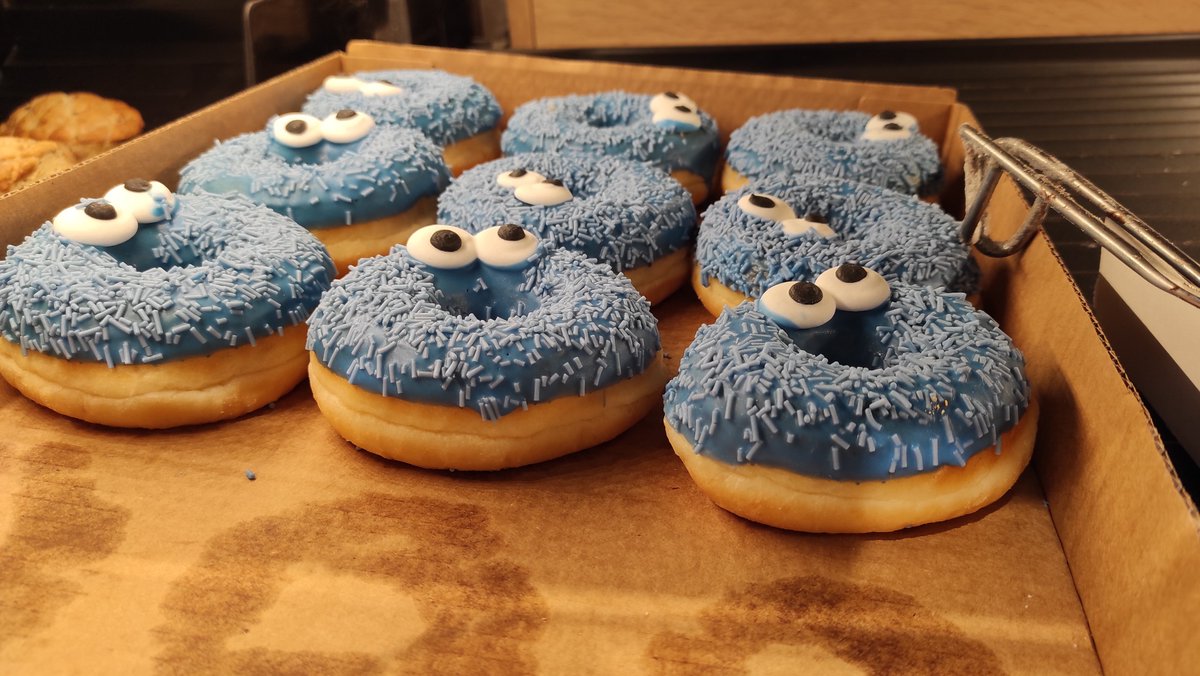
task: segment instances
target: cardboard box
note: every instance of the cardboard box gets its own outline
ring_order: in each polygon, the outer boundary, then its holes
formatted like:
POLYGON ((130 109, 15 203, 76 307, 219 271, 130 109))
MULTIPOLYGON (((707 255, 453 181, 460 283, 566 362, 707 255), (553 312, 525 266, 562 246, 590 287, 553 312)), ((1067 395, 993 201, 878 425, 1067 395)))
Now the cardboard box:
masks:
MULTIPOLYGON (((824 536, 789 533, 749 523, 716 508, 695 488, 665 441, 660 419, 653 414, 613 442, 562 459, 516 470, 481 475, 422 471, 356 451, 328 428, 303 384, 273 407, 231 422, 160 432, 105 429, 55 415, 0 386, 0 661, 8 672, 331 672, 350 671, 606 673, 721 671, 840 673, 1179 673, 1200 665, 1197 513, 1177 483, 1153 428, 1051 245, 1042 236, 1019 258, 984 262, 986 305, 1025 351, 1042 412, 1035 465, 1003 500, 973 516, 886 536, 824 536)), ((614 89, 686 91, 717 118, 725 135, 755 114, 788 106, 912 110, 942 146, 951 185, 961 185, 963 150, 953 130, 974 118, 949 90, 630 66, 357 42, 347 48, 168 125, 66 173, 0 199, 0 241, 14 242, 65 205, 136 175, 174 183, 181 165, 220 138, 259 128, 274 113, 290 111, 330 73, 382 67, 436 67, 473 76, 495 91, 505 110, 542 95, 614 89)), ((707 316, 686 289, 657 309, 667 350, 677 358, 707 316)), ((987 216, 997 238, 1021 222, 1025 206, 1012 183, 1003 183, 987 216)))

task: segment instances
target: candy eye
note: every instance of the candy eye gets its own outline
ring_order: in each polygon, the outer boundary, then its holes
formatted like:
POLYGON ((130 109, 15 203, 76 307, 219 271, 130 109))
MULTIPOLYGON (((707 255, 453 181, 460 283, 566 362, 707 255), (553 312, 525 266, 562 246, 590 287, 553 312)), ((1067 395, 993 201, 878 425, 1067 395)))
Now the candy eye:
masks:
POLYGON ((810 282, 785 282, 771 287, 757 300, 757 308, 778 324, 786 328, 803 329, 813 328, 823 325, 831 319, 838 308, 833 297, 825 292, 817 285, 810 282))
POLYGON ((514 192, 515 197, 528 205, 542 206, 552 206, 560 204, 572 199, 573 195, 563 184, 561 180, 553 179, 545 179, 541 182, 519 185, 514 192))
POLYGON ((138 223, 155 223, 171 217, 175 204, 175 197, 165 185, 157 181, 149 181, 142 179, 131 179, 120 185, 114 187, 105 194, 103 199, 116 207, 133 215, 138 223))
POLYGON ((352 76, 342 76, 337 75, 327 77, 323 83, 323 88, 327 91, 338 93, 347 93, 358 92, 365 83, 352 76))
POLYGON ((438 224, 421 227, 411 235, 407 245, 409 253, 417 260, 431 267, 442 269, 456 269, 466 267, 477 260, 474 238, 469 232, 453 226, 438 224))
POLYGON ((100 246, 113 246, 127 241, 137 233, 138 222, 131 211, 120 208, 105 200, 95 200, 90 202, 69 207, 56 215, 52 221, 52 228, 54 232, 65 238, 79 243, 100 246))
POLYGON ((475 235, 477 255, 480 261, 491 267, 510 269, 522 267, 531 259, 538 245, 538 238, 520 226, 512 223, 489 228, 475 235))
POLYGON ((285 115, 278 116, 272 123, 271 134, 275 141, 287 147, 298 148, 308 147, 319 143, 322 139, 321 121, 313 116, 301 113, 290 113, 285 115))
POLYGON ((876 272, 856 263, 846 263, 838 267, 826 270, 818 276, 816 282, 828 295, 833 296, 839 310, 864 311, 878 307, 890 298, 891 292, 888 282, 876 272))
POLYGON ((884 110, 871 118, 867 123, 865 129, 866 131, 879 130, 883 129, 887 124, 896 124, 902 129, 912 132, 918 131, 919 126, 916 118, 912 115, 903 111, 884 110))
POLYGON ((788 204, 779 198, 771 195, 751 192, 739 198, 738 205, 741 210, 749 215, 775 221, 783 221, 796 218, 796 214, 788 204))
POLYGON ((651 98, 649 106, 652 112, 657 113, 668 110, 678 105, 686 106, 694 111, 698 109, 696 102, 689 97, 681 93, 670 91, 665 91, 651 98))
POLYGON ((369 97, 393 96, 403 93, 403 88, 386 81, 371 81, 361 83, 358 91, 363 95, 369 97))
POLYGON ((515 188, 524 185, 540 183, 546 180, 544 176, 536 172, 530 171, 522 167, 520 167, 510 171, 499 173, 496 178, 496 182, 500 185, 509 188, 515 188))
POLYGON ((836 233, 829 225, 826 217, 814 212, 810 212, 803 217, 786 219, 780 222, 785 234, 795 237, 812 231, 823 238, 833 238, 836 233))
POLYGON ((365 113, 347 109, 343 109, 327 116, 320 122, 320 133, 325 140, 340 144, 350 143, 364 138, 376 126, 373 118, 365 113))
POLYGON ((695 131, 701 127, 701 119, 694 105, 678 104, 654 111, 652 120, 655 125, 661 128, 678 131, 695 131))

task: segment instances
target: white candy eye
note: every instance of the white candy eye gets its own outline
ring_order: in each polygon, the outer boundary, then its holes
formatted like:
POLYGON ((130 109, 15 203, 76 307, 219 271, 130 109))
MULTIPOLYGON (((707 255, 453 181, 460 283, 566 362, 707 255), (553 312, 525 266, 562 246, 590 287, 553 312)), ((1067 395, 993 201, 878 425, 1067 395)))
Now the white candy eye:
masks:
POLYGON ((353 76, 344 76, 337 75, 327 77, 323 83, 323 88, 327 91, 338 93, 347 93, 358 92, 364 83, 353 76))
POLYGON ((376 126, 373 118, 365 113, 347 109, 343 109, 327 116, 320 122, 320 133, 325 140, 335 143, 342 144, 353 142, 364 138, 376 126))
POLYGON ((317 144, 322 140, 321 121, 313 116, 301 113, 290 113, 277 117, 272 124, 272 137, 279 143, 285 146, 295 148, 303 148, 317 144))
POLYGON ((456 269, 468 266, 475 262, 477 258, 474 238, 469 232, 453 226, 438 224, 421 227, 411 235, 407 245, 408 251, 417 260, 431 267, 442 269, 456 269))
POLYGON ((814 212, 810 212, 803 217, 786 219, 780 222, 784 233, 793 237, 802 235, 808 232, 813 232, 824 238, 831 238, 835 236, 835 232, 828 224, 828 218, 814 212))
POLYGON ((131 211, 120 208, 105 200, 96 200, 87 203, 73 206, 65 209, 55 216, 52 222, 53 231, 63 237, 79 243, 100 246, 112 246, 123 243, 133 237, 138 229, 138 222, 131 211))
POLYGON ((835 300, 839 310, 856 311, 864 311, 874 309, 890 299, 891 291, 888 282, 876 272, 855 263, 846 263, 838 267, 826 270, 817 277, 816 284, 835 300))
POLYGON ((403 93, 403 88, 386 81, 372 81, 370 82, 362 82, 359 88, 359 92, 365 96, 370 97, 393 96, 403 93))
POLYGON ((481 262, 492 267, 509 269, 521 267, 528 262, 536 250, 538 243, 537 237, 520 226, 512 223, 489 228, 475 235, 477 256, 481 262))
POLYGON ((545 177, 539 173, 527 170, 522 167, 497 174, 496 182, 503 187, 514 188, 524 185, 545 182, 545 177))
POLYGON ((860 138, 867 141, 892 141, 910 138, 913 132, 896 122, 888 122, 877 128, 873 129, 869 127, 864 131, 860 138))
POLYGON ((904 129, 914 132, 918 131, 919 128, 917 120, 914 116, 908 113, 900 111, 884 110, 871 118, 867 123, 865 129, 868 131, 881 129, 886 125, 890 123, 898 124, 904 129))
POLYGON ((519 185, 514 192, 515 197, 528 205, 543 206, 554 206, 573 199, 573 195, 563 184, 559 179, 545 179, 541 182, 519 185))
POLYGON ((654 112, 652 120, 657 127, 678 131, 695 131, 701 127, 701 119, 695 107, 683 104, 679 104, 654 112))
POLYGON ((753 216, 769 220, 780 221, 795 219, 796 215, 790 206, 778 197, 766 194, 751 192, 738 199, 738 206, 742 211, 753 216))
POLYGON ((757 308, 778 324, 786 328, 803 329, 813 328, 823 325, 833 317, 837 308, 835 300, 818 286, 810 282, 785 282, 771 287, 757 300, 757 308))
POLYGON ((165 185, 157 181, 149 181, 142 179, 131 179, 120 185, 114 187, 105 194, 103 199, 117 207, 132 214, 138 223, 154 223, 170 218, 175 205, 175 197, 165 185))
POLYGON ((696 102, 689 97, 681 93, 670 91, 666 91, 652 97, 649 105, 652 112, 657 113, 668 110, 678 105, 683 105, 695 110, 699 109, 696 102))

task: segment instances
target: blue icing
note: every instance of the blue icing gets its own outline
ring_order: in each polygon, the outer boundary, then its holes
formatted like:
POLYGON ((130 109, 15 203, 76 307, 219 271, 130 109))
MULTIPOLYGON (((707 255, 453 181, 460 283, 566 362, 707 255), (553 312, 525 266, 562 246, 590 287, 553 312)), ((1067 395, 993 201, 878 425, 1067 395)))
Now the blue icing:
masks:
POLYGON ((546 98, 523 104, 512 114, 501 140, 502 150, 508 155, 530 152, 556 152, 575 150, 601 155, 620 156, 651 163, 670 171, 684 168, 710 181, 718 155, 718 131, 714 118, 699 110, 701 126, 699 130, 687 132, 665 129, 653 123, 650 105, 651 96, 614 91, 597 94, 546 98))
POLYGON ((406 400, 475 409, 484 419, 496 419, 515 410, 561 397, 582 395, 637 375, 653 361, 660 345, 657 323, 648 305, 625 278, 579 254, 540 244, 532 264, 520 270, 497 269, 476 262, 456 270, 436 270, 415 260, 404 246, 395 246, 389 255, 366 259, 335 283, 309 320, 308 347, 322 364, 365 391, 406 400))
POLYGON ((870 116, 862 112, 821 110, 785 110, 752 118, 732 133, 726 149, 726 160, 728 165, 751 180, 773 174, 813 174, 839 177, 885 187, 906 194, 935 194, 940 188, 942 173, 937 146, 928 138, 916 132, 906 139, 882 141, 859 141, 870 116))
POLYGON ((418 132, 400 127, 379 125, 361 140, 342 145, 323 140, 312 147, 296 149, 275 142, 268 131, 247 133, 222 142, 189 163, 181 171, 179 191, 243 194, 309 229, 341 226, 375 220, 404 212, 422 198, 436 195, 447 185, 449 177, 439 149, 418 132))
POLYGON ((345 108, 367 113, 380 123, 398 125, 419 130, 441 147, 495 128, 501 117, 500 106, 490 91, 470 78, 435 70, 392 70, 360 72, 352 75, 362 81, 388 81, 403 88, 403 93, 389 96, 366 96, 357 92, 332 92, 321 88, 309 95, 301 111, 321 118, 345 108))
POLYGON ((962 296, 916 286, 894 285, 890 303, 863 313, 838 312, 830 323, 815 329, 784 330, 749 303, 726 309, 713 325, 702 326, 681 360, 679 374, 668 384, 663 400, 668 423, 686 438, 698 453, 729 464, 752 464, 779 468, 814 477, 851 481, 883 480, 929 472, 943 465, 962 466, 972 455, 997 444, 1000 434, 1014 427, 1028 405, 1030 392, 1022 355, 988 315, 974 309, 962 296))
POLYGON ((179 196, 171 219, 141 226, 133 238, 112 248, 80 244, 56 235, 47 222, 19 245, 9 247, 6 259, 0 262, 0 332, 7 341, 20 344, 23 351, 34 351, 66 359, 123 364, 138 364, 204 355, 278 333, 305 320, 333 279, 333 264, 321 243, 293 222, 243 198, 200 193, 179 196))
POLYGON ((503 158, 474 167, 455 180, 439 199, 439 222, 455 224, 474 233, 505 222, 521 225, 542 239, 549 239, 620 270, 643 266, 688 244, 697 219, 689 193, 679 183, 652 166, 628 160, 575 154, 532 153, 503 158), (560 179, 574 198, 555 206, 531 206, 515 198, 513 189, 497 184, 497 175, 522 167, 549 178, 560 179))
POLYGON ((973 292, 978 279, 969 263, 969 247, 960 241, 957 222, 934 205, 879 187, 832 178, 776 176, 751 183, 716 202, 702 214, 695 255, 704 285, 710 277, 745 295, 757 298, 774 284, 790 280, 813 281, 819 273, 846 262, 858 262, 888 279, 973 292), (787 203, 800 218, 811 211, 825 216, 836 235, 827 239, 811 231, 799 236, 786 235, 780 223, 744 212, 737 201, 750 192, 772 195, 787 203), (953 284, 972 284, 960 288, 953 284))

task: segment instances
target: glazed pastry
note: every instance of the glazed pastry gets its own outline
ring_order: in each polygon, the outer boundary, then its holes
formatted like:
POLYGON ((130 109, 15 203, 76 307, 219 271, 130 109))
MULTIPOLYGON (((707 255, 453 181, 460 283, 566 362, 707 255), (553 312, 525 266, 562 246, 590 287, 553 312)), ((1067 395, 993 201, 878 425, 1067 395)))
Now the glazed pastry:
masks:
POLYGON ((369 71, 327 77, 321 88, 311 94, 303 106, 302 112, 322 118, 346 108, 362 111, 382 124, 394 124, 419 130, 443 149, 445 163, 453 175, 500 155, 498 126, 501 115, 500 106, 491 92, 471 78, 435 70, 391 70, 387 71, 369 71))
POLYGON ((0 136, 0 193, 12 191, 64 170, 76 163, 77 159, 69 148, 62 144, 51 141, 40 141, 16 137, 0 136))
POLYGON ((1011 487, 1030 459, 1037 419, 1021 354, 988 315, 974 309, 962 295, 906 284, 888 285, 879 274, 854 263, 827 270, 811 282, 783 282, 768 289, 757 301, 726 309, 713 325, 701 327, 681 361, 678 376, 668 384, 664 400, 668 438, 695 481, 719 506, 749 519, 787 529, 822 532, 890 531, 970 513, 998 499, 1011 487))
POLYGON ((511 223, 474 234, 450 225, 432 225, 415 232, 407 247, 396 247, 388 256, 366 259, 329 291, 309 321, 310 383, 320 409, 339 434, 364 450, 421 467, 472 470, 503 469, 554 458, 612 439, 657 406, 665 376, 656 321, 649 308, 627 279, 577 253, 546 246, 531 232, 511 223))
POLYGON ((60 413, 94 423, 125 427, 162 428, 231 419, 270 403, 292 389, 305 375, 304 321, 332 280, 333 266, 321 243, 288 219, 239 197, 201 193, 173 196, 161 183, 134 179, 112 189, 101 199, 89 199, 64 210, 9 252, 0 265, 0 374, 25 396, 60 413))
POLYGON ((639 292, 653 303, 663 300, 685 283, 690 269, 689 246, 697 218, 688 192, 664 173, 646 165, 621 158, 572 154, 533 153, 507 157, 479 166, 460 177, 439 199, 438 221, 457 224, 471 232, 478 232, 499 224, 518 223, 541 238, 557 242, 561 247, 578 251, 627 275, 639 292))
POLYGON ((508 155, 532 152, 555 152, 576 151, 599 155, 618 156, 650 163, 668 172, 688 190, 695 204, 700 204, 707 198, 718 155, 718 132, 716 122, 685 95, 675 92, 665 92, 654 96, 614 91, 597 94, 545 98, 524 104, 514 112, 501 139, 502 150, 508 155))
POLYGON ((738 189, 749 181, 777 174, 831 176, 875 185, 906 194, 934 197, 941 190, 942 172, 937 145, 919 132, 915 118, 907 113, 885 110, 874 116, 854 111, 808 110, 785 110, 752 118, 732 133, 726 151, 722 187, 726 192, 738 189))
POLYGON ((105 151, 140 134, 144 125, 142 117, 138 111, 122 101, 104 98, 88 92, 53 92, 38 96, 14 110, 0 130, 1 134, 64 144, 78 160, 82 160, 105 151))
POLYGON ((977 268, 969 256, 969 247, 960 240, 956 221, 936 206, 879 187, 828 177, 797 176, 764 179, 723 197, 704 212, 696 248, 693 287, 706 308, 716 316, 725 305, 735 305, 749 298, 757 298, 773 285, 790 280, 815 278, 820 272, 850 259, 879 271, 886 279, 975 293, 978 280, 977 268))
POLYGON ((319 120, 306 114, 296 113, 273 117, 264 131, 242 135, 221 143, 186 165, 181 172, 180 192, 202 191, 245 195, 306 227, 326 245, 341 274, 361 258, 387 252, 393 244, 405 242, 414 230, 435 221, 436 197, 450 179, 437 148, 417 131, 390 125, 376 125, 369 114, 344 109, 319 120))

